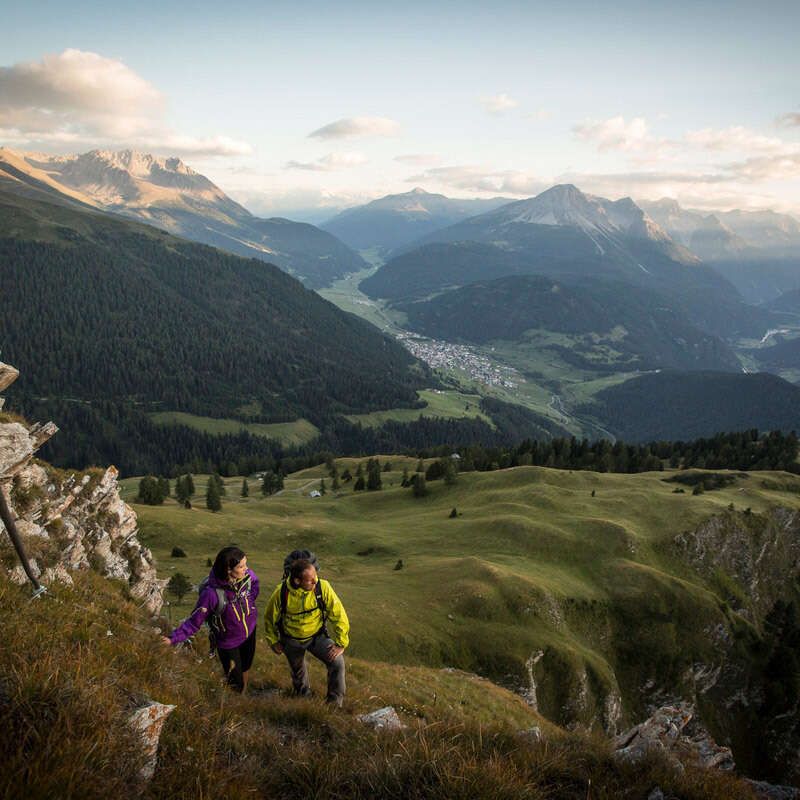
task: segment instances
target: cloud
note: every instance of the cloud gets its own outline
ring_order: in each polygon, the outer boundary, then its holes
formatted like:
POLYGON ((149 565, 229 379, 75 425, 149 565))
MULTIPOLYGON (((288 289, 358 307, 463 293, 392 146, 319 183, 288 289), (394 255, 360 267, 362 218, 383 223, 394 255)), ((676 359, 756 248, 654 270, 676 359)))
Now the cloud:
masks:
POLYGON ((518 106, 518 101, 504 93, 493 96, 481 98, 480 102, 488 113, 495 114, 500 114, 518 106))
POLYGON ((780 126, 791 127, 800 126, 800 112, 789 112, 778 117, 777 122, 780 126))
POLYGON ((191 154, 214 155, 236 155, 250 151, 249 145, 223 136, 200 138, 181 135, 164 127, 165 98, 159 90, 120 61, 92 52, 68 49, 58 54, 48 54, 38 61, 24 62, 0 68, 0 136, 15 143, 128 145, 191 154))
POLYGON ((599 151, 619 150, 624 151, 639 151, 650 148, 659 142, 650 136, 648 124, 644 118, 638 117, 632 119, 628 122, 623 116, 616 116, 603 121, 586 121, 573 127, 573 131, 578 138, 596 143, 599 151))
POLYGON ((396 136, 399 131, 399 123, 391 119, 383 117, 363 117, 343 118, 313 131, 308 136, 309 138, 334 139, 353 137, 382 136, 396 136))
POLYGON ((395 156, 394 161, 415 166, 432 166, 441 163, 441 157, 435 154, 408 154, 404 155, 395 156))
POLYGON ((504 193, 527 196, 540 192, 546 185, 540 179, 522 171, 495 170, 473 165, 463 165, 431 168, 406 179, 407 183, 417 183, 430 182, 458 189, 492 193, 504 193))
POLYGON ((313 162, 301 162, 292 160, 286 163, 284 168, 289 169, 326 172, 355 167, 367 163, 367 159, 363 154, 352 152, 350 153, 331 153, 313 162))
POLYGON ((688 144, 714 151, 734 150, 749 151, 762 151, 766 152, 779 151, 785 148, 787 143, 778 138, 764 136, 742 126, 732 126, 725 129, 717 129, 707 128, 687 133, 684 138, 688 144))
POLYGON ((784 180, 800 178, 800 148, 793 151, 774 155, 749 158, 743 161, 730 163, 725 168, 738 180, 753 182, 772 180, 784 180))
POLYGON ((538 110, 525 114, 525 117, 529 119, 533 119, 537 121, 546 121, 552 119, 554 115, 552 111, 547 109, 538 109, 538 110))

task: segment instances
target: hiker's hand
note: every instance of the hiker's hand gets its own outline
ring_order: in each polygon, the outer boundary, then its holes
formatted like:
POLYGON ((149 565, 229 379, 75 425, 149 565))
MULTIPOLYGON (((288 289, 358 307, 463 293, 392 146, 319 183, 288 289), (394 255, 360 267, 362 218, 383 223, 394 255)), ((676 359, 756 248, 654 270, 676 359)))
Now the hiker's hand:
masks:
POLYGON ((271 648, 273 652, 280 655, 285 651, 281 642, 277 642, 273 644, 272 643, 271 648))
POLYGON ((162 635, 160 638, 160 642, 165 645, 171 646, 172 644, 171 640, 169 637, 165 636, 162 635))
POLYGON ((332 644, 329 648, 327 652, 328 658, 331 663, 337 658, 344 652, 344 648, 338 645, 332 644))

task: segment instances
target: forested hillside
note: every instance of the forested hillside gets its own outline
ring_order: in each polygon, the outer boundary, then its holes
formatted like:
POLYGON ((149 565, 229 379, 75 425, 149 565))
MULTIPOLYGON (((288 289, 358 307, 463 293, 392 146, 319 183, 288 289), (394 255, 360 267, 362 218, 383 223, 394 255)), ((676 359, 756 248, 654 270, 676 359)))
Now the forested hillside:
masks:
POLYGON ((643 375, 595 394, 594 402, 583 407, 580 412, 602 418, 611 432, 627 441, 675 440, 709 436, 722 431, 739 431, 755 428, 765 430, 800 431, 800 389, 777 376, 764 373, 746 374, 665 371, 655 374, 643 375))
POLYGON ((524 340, 526 332, 536 329, 583 337, 573 348, 573 359, 582 357, 586 368, 615 370, 660 368, 740 370, 739 361, 729 346, 716 337, 701 332, 681 313, 665 307, 663 298, 654 292, 624 284, 593 279, 574 286, 543 276, 514 276, 474 284, 439 295, 429 301, 399 305, 398 309, 406 313, 409 327, 430 337, 482 344, 497 339, 515 341, 524 340))

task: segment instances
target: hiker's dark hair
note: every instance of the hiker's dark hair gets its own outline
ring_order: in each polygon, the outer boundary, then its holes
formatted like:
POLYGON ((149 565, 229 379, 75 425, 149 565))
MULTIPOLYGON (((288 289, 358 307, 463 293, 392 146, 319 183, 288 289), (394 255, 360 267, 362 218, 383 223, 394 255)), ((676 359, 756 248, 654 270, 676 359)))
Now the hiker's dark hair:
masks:
POLYGON ((308 559, 297 559, 291 563, 289 570, 289 575, 292 580, 300 580, 304 572, 310 568, 316 571, 312 562, 308 559))
POLYGON ((212 570, 216 578, 220 581, 224 582, 228 580, 230 570, 236 567, 246 555, 238 546, 229 546, 224 548, 217 554, 212 570))

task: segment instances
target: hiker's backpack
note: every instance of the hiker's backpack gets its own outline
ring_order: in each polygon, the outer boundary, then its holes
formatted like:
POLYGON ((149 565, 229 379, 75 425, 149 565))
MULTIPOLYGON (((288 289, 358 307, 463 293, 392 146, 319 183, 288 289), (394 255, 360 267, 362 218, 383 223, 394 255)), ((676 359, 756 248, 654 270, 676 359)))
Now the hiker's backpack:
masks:
MULTIPOLYGON (((289 575, 292 563, 302 559, 308 560, 319 574, 319 565, 315 554, 308 550, 294 550, 285 557, 283 567, 283 580, 280 592, 280 615, 277 625, 279 632, 284 636, 283 621, 287 607, 289 591, 289 575)), ((327 635, 325 625, 327 614, 320 581, 318 580, 315 586, 316 607, 303 613, 311 613, 317 608, 321 611, 323 624, 321 631, 327 635)))
MULTIPOLYGON (((209 658, 215 654, 217 647, 217 639, 218 635, 226 630, 225 626, 222 620, 222 615, 227 605, 227 598, 224 588, 216 587, 215 590, 217 597, 217 605, 215 609, 210 609, 205 623, 208 627, 209 631, 209 658)), ((198 586, 198 598, 208 586, 210 576, 206 576, 198 586)))

